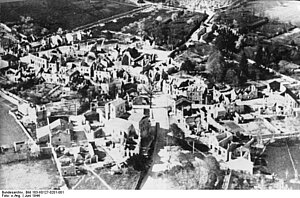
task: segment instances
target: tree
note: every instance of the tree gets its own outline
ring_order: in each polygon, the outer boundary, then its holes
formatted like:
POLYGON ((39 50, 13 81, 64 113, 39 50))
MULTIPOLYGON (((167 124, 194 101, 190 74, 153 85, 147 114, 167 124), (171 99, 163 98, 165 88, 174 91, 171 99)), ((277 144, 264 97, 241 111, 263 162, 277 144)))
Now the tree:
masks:
POLYGON ((135 170, 139 171, 143 171, 147 170, 149 166, 148 167, 149 162, 145 156, 143 155, 134 155, 128 159, 127 160, 126 162, 129 167, 133 167, 135 170))
POLYGON ((232 68, 231 68, 227 70, 224 80, 225 82, 232 85, 237 86, 239 82, 239 79, 236 71, 232 68))
POLYGON ((41 33, 41 35, 45 35, 48 34, 49 30, 46 28, 42 28, 41 33))
POLYGON ((207 156, 204 160, 209 170, 207 183, 206 184, 206 189, 215 189, 216 187, 216 185, 215 185, 217 181, 221 181, 222 180, 221 177, 223 177, 222 173, 220 169, 220 165, 216 159, 215 157, 211 156, 207 156))
POLYGON ((262 64, 263 58, 263 54, 262 47, 260 46, 258 46, 258 48, 255 54, 255 61, 257 66, 263 65, 262 64))
POLYGON ((239 85, 243 85, 247 82, 248 78, 248 75, 245 74, 244 71, 241 71, 238 77, 238 81, 239 85))
POLYGON ((237 49, 235 48, 236 44, 237 39, 238 41, 238 36, 234 34, 231 30, 226 28, 223 28, 218 30, 219 35, 217 37, 215 41, 215 45, 219 51, 224 52, 227 54, 229 52, 233 52, 237 49))
POLYGON ((219 82, 223 81, 223 79, 225 71, 225 62, 224 58, 222 54, 219 50, 214 50, 210 55, 206 64, 206 67, 208 71, 209 71, 212 76, 214 82, 219 82))
POLYGON ((239 67, 240 69, 244 74, 244 75, 248 76, 249 75, 248 64, 247 56, 246 55, 244 51, 241 55, 241 59, 239 63, 239 67))
POLYGON ((238 72, 238 81, 239 79, 238 83, 241 85, 243 85, 247 80, 249 75, 248 62, 245 52, 243 52, 241 56, 241 59, 239 63, 238 72))
POLYGON ((253 70, 250 74, 250 78, 255 81, 257 80, 257 74, 255 70, 253 70))
POLYGON ((188 57, 182 64, 180 68, 181 71, 185 71, 187 72, 194 71, 196 66, 195 63, 193 63, 188 57))

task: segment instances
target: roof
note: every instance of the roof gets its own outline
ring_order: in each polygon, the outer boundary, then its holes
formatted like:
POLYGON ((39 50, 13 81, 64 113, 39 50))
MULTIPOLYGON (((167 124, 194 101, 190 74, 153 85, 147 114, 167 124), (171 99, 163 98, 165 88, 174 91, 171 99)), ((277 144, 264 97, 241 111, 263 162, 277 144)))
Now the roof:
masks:
POLYGON ((37 139, 39 139, 45 136, 50 134, 50 129, 48 125, 44 126, 40 128, 37 128, 36 133, 37 139))
POLYGON ((145 117, 149 117, 145 115, 144 114, 139 112, 140 113, 135 113, 137 112, 133 113, 129 116, 128 121, 139 122, 145 117))
POLYGON ((279 66, 283 67, 287 69, 296 69, 300 68, 300 65, 294 64, 294 63, 283 60, 282 59, 279 63, 279 66))
POLYGON ((0 59, 0 69, 8 68, 9 67, 9 63, 7 61, 3 60, 0 59))
POLYGON ((281 83, 275 80, 271 82, 268 84, 273 85, 279 85, 281 83))
POLYGON ((285 90, 284 94, 288 94, 289 95, 299 104, 300 102, 299 102, 297 97, 290 89, 286 88, 286 92, 285 90))
POLYGON ((225 107, 222 105, 218 106, 220 107, 215 108, 217 112, 222 112, 226 111, 225 107))
POLYGON ((267 87, 267 85, 265 83, 256 81, 247 81, 246 85, 247 84, 249 85, 253 85, 258 88, 259 87, 267 87))
POLYGON ((182 79, 190 79, 195 78, 191 75, 187 74, 183 71, 179 71, 179 72, 172 74, 171 76, 182 79))
POLYGON ((138 96, 133 99, 133 105, 146 105, 151 104, 149 102, 149 98, 147 96, 143 96, 142 95, 138 96))
POLYGON ((20 59, 14 55, 10 54, 5 54, 7 55, 3 55, 2 58, 1 56, 2 60, 11 61, 17 61, 20 59))
POLYGON ((49 62, 51 63, 55 63, 58 59, 59 58, 55 55, 53 55, 50 60, 49 62))
POLYGON ((232 121, 228 121, 230 122, 224 122, 224 125, 230 129, 230 132, 234 132, 232 133, 238 132, 242 132, 245 130, 239 126, 239 125, 232 121))
POLYGON ((227 164, 231 169, 238 170, 244 170, 248 168, 249 166, 251 167, 253 166, 253 162, 252 162, 249 160, 243 157, 239 157, 239 158, 232 160, 228 161, 227 164))
POLYGON ((250 120, 256 118, 251 114, 243 114, 240 116, 246 120, 250 120))
POLYGON ((207 113, 207 111, 205 107, 202 107, 201 110, 205 113, 207 113))
POLYGON ((33 47, 33 48, 41 46, 41 42, 37 41, 35 42, 30 43, 31 47, 33 47))
POLYGON ((176 102, 176 106, 177 106, 183 103, 187 103, 191 105, 193 103, 191 101, 187 99, 182 97, 183 98, 178 99, 176 102))
POLYGON ((110 130, 118 129, 124 131, 128 131, 128 130, 133 124, 129 121, 124 119, 118 118, 114 118, 109 120, 105 123, 104 130, 106 133, 107 129, 110 130))
POLYGON ((60 134, 69 135, 69 133, 67 131, 63 130, 60 130, 56 131, 56 132, 52 134, 52 137, 56 136, 60 134))
POLYGON ((91 67, 88 65, 89 64, 84 61, 84 60, 81 62, 81 66, 87 67, 91 67))
POLYGON ((118 106, 125 103, 125 100, 121 99, 122 98, 118 98, 110 102, 112 105, 117 106, 118 106))
POLYGON ((125 51, 128 51, 131 57, 134 58, 134 59, 139 57, 141 53, 139 52, 138 51, 136 48, 129 48, 125 51))
POLYGON ((134 60, 135 62, 138 61, 143 60, 145 54, 142 54, 134 60))

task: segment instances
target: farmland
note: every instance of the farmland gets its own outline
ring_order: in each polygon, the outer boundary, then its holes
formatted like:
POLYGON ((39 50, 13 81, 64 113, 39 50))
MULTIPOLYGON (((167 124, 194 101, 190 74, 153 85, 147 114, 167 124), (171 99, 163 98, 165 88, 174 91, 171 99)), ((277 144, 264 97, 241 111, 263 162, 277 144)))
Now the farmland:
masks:
POLYGON ((32 18, 29 25, 33 25, 34 32, 36 33, 40 32, 42 28, 46 28, 49 32, 53 32, 60 28, 66 29, 70 29, 105 18, 134 9, 137 6, 126 3, 125 5, 123 0, 110 1, 108 0, 94 1, 91 4, 89 1, 69 0, 27 0, 27 1, 16 3, 2 3, 0 9, 0 17, 1 21, 11 25, 20 25, 20 17, 23 16, 32 18))
POLYGON ((295 25, 300 25, 300 18, 296 16, 299 16, 300 8, 300 2, 298 1, 291 1, 281 0, 277 1, 273 0, 258 0, 256 1, 252 1, 248 3, 247 7, 252 8, 253 8, 256 12, 271 18, 272 19, 279 19, 279 21, 288 23, 290 22, 295 25))
POLYGON ((0 98, 0 145, 11 145, 15 142, 28 140, 28 138, 22 130, 21 128, 16 122, 12 116, 8 114, 8 112, 10 109, 10 103, 1 97, 0 98))
POLYGON ((1 165, 0 170, 0 176, 1 174, 0 183, 0 189, 12 189, 10 190, 17 189, 49 189, 57 187, 59 183, 59 176, 55 165, 51 159, 45 159, 43 160, 25 161, 1 165))

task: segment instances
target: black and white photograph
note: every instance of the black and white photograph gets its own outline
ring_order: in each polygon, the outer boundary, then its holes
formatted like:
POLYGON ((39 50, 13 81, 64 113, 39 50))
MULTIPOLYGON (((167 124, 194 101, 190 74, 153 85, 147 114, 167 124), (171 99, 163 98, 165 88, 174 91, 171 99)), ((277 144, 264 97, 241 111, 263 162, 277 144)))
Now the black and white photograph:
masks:
MULTIPOLYGON (((96 190, 130 191, 147 190, 160 190, 185 191, 196 190, 207 191, 203 196, 216 191, 246 190, 250 192, 278 190, 282 192, 300 190, 300 1, 278 0, 0 0, 0 189, 2 198, 23 198, 62 197, 67 195, 93 197, 79 192, 91 191, 94 196, 111 196, 96 190)), ((182 197, 175 194, 162 196, 182 197)), ((193 196, 199 196, 199 192, 194 192, 193 196)))

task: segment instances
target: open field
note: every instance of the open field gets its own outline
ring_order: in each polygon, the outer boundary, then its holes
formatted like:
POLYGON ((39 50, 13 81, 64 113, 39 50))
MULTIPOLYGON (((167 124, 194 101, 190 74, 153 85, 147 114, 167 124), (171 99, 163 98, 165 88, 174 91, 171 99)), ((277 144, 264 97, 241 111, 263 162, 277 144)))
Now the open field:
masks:
POLYGON ((59 185, 59 175, 57 171, 56 167, 54 163, 51 159, 44 159, 46 160, 41 160, 25 161, 14 163, 5 164, 0 166, 0 189, 4 190, 5 189, 15 190, 28 189, 36 190, 41 189, 53 189, 59 185))
MULTIPOLYGON (((267 146, 267 148, 265 152, 267 165, 269 172, 273 173, 274 172, 279 178, 283 179, 287 179, 287 181, 289 181, 294 178, 294 172, 291 160, 289 156, 288 151, 285 140, 281 140, 279 141, 274 143, 267 146)), ((300 168, 300 159, 299 150, 300 143, 298 142, 294 142, 288 141, 289 148, 295 164, 296 168, 299 174, 300 168)), ((298 184, 294 184, 288 183, 289 187, 293 189, 300 189, 300 185, 298 184)))
POLYGON ((272 120, 271 122, 276 128, 285 133, 289 133, 298 132, 300 131, 300 120, 296 118, 287 118, 284 120, 272 120))
POLYGON ((300 25, 300 19, 299 15, 300 11, 300 1, 294 1, 278 0, 280 1, 272 0, 259 0, 255 1, 252 1, 248 3, 247 7, 249 8, 253 8, 254 11, 259 14, 266 15, 264 16, 269 17, 272 19, 279 19, 279 21, 286 22, 290 22, 295 25, 300 25))
POLYGON ((8 3, 17 2, 22 2, 26 0, 0 0, 0 4, 3 3, 7 3, 10 2, 8 3))
POLYGON ((136 186, 139 179, 140 173, 137 171, 131 170, 126 173, 121 174, 117 175, 119 174, 112 175, 108 169, 104 169, 100 170, 96 170, 95 172, 109 184, 107 185, 110 185, 112 189, 125 190, 134 190, 136 186))
POLYGON ((12 106, 10 103, 1 97, 0 98, 0 145, 11 145, 15 142, 20 141, 24 141, 28 140, 28 138, 22 130, 20 126, 18 125, 14 119, 8 112, 9 110, 12 106))
POLYGON ((253 136, 261 134, 262 135, 272 134, 272 131, 269 130, 263 122, 263 121, 258 120, 260 121, 255 121, 248 123, 244 124, 240 124, 240 125, 246 132, 245 134, 253 135, 253 136))
POLYGON ((125 4, 123 0, 116 0, 112 1, 108 0, 94 1, 91 4, 89 1, 75 0, 28 0, 18 4, 12 3, 2 3, 0 9, 0 16, 1 22, 15 24, 20 22, 20 16, 30 16, 33 20, 34 28, 39 29, 45 27, 51 32, 56 31, 60 27, 64 29, 70 29, 105 18, 134 9, 136 7, 135 5, 125 4))

